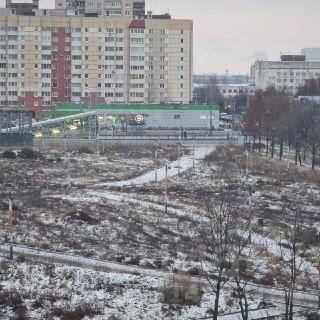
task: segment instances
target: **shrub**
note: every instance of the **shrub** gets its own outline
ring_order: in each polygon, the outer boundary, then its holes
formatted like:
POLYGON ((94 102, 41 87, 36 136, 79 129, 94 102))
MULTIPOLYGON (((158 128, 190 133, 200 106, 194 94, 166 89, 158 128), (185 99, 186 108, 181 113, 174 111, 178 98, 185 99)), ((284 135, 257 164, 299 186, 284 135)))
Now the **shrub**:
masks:
POLYGON ((307 312, 303 315, 305 316, 307 320, 320 320, 320 312, 307 312))
POLYGON ((20 263, 24 263, 26 260, 26 256, 22 253, 18 254, 18 255, 16 259, 17 262, 20 263))
POLYGON ((78 151, 79 153, 86 154, 92 154, 93 152, 90 148, 86 146, 83 146, 79 148, 78 151))
POLYGON ((39 152, 35 152, 33 149, 29 148, 24 148, 19 152, 18 156, 23 159, 33 160, 42 158, 42 156, 39 152))
POLYGON ((93 310, 89 307, 85 306, 86 307, 78 307, 77 309, 73 310, 69 310, 57 308, 52 310, 51 315, 53 317, 57 317, 62 320, 71 320, 69 319, 76 320, 81 320, 86 317, 93 317, 100 314, 99 312, 93 310))
POLYGON ((8 159, 16 159, 17 157, 16 153, 12 151, 8 150, 7 150, 3 152, 2 157, 8 159))
POLYGON ((72 215, 67 218, 68 220, 79 221, 93 225, 98 224, 99 222, 99 220, 92 217, 88 214, 85 212, 80 211, 82 212, 77 212, 72 214, 72 215))
POLYGON ((162 289, 163 296, 164 302, 170 304, 193 305, 198 305, 200 304, 203 293, 199 285, 192 282, 190 276, 182 275, 178 275, 172 277, 166 285, 162 289))
POLYGON ((180 156, 181 156, 179 152, 177 152, 173 151, 169 156, 170 163, 171 162, 178 160, 180 156))

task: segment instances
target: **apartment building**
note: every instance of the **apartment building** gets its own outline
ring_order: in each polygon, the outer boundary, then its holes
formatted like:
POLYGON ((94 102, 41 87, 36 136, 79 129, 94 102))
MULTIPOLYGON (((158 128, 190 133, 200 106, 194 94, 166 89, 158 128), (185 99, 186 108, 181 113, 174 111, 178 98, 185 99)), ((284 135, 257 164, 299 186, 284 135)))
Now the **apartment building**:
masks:
POLYGON ((173 102, 188 104, 192 99, 193 24, 191 20, 176 20, 167 15, 156 16, 149 12, 143 19, 134 18, 132 9, 132 15, 104 15, 91 12, 70 16, 67 9, 42 10, 34 9, 17 14, 13 8, 1 8, 0 13, 0 107, 29 107, 40 112, 44 108, 51 108, 62 102, 111 103, 146 103, 155 104, 173 102))
POLYGON ((256 61, 252 68, 252 76, 254 80, 256 88, 264 90, 269 87, 273 87, 279 90, 285 90, 290 94, 294 95, 299 87, 305 85, 306 80, 315 79, 320 79, 320 62, 306 61, 305 56, 293 56, 287 55, 281 57, 281 61, 256 61))
POLYGON ((144 18, 145 14, 145 0, 103 0, 105 1, 97 0, 55 0, 55 8, 61 10, 67 10, 67 15, 76 15, 76 16, 80 15, 95 16, 93 15, 102 16, 128 16, 136 18, 144 18))

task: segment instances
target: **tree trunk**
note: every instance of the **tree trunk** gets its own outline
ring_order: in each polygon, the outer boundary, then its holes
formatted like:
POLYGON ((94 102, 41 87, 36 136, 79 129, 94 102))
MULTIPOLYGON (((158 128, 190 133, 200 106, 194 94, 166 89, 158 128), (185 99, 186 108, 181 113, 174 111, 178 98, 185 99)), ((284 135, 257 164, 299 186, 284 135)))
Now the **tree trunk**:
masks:
POLYGON ((245 312, 246 320, 250 319, 249 318, 249 305, 248 303, 246 293, 244 297, 245 303, 245 312))
POLYGON ((283 157, 283 153, 284 143, 281 139, 280 146, 280 154, 279 155, 281 161, 283 157))
POLYGON ((219 304, 220 295, 221 287, 221 281, 219 278, 217 281, 217 285, 215 295, 215 300, 213 316, 213 320, 218 320, 219 304))
POLYGON ((261 138, 259 135, 259 154, 261 154, 261 138))
POLYGON ((271 145, 271 158, 274 158, 274 156, 275 142, 273 138, 271 145))
POLYGON ((264 155, 268 156, 269 150, 269 139, 267 139, 266 152, 266 154, 264 155))
POLYGON ((298 155, 300 166, 301 168, 302 166, 302 160, 300 150, 300 149, 299 147, 298 155))
POLYGON ((312 149, 312 170, 315 170, 316 154, 316 149, 315 144, 313 144, 312 149))
POLYGON ((289 306, 290 302, 289 301, 289 297, 287 292, 285 292, 285 320, 289 320, 289 306))

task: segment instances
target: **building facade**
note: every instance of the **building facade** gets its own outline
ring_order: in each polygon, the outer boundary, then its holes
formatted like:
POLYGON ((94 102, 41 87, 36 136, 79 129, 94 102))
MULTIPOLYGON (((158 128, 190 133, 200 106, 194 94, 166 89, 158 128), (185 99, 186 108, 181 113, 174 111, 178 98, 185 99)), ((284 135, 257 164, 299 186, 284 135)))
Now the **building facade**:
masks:
MULTIPOLYGON (((0 107, 27 107, 37 110, 53 107, 62 102, 116 103, 164 103, 173 102, 185 104, 192 100, 193 39, 193 24, 191 20, 176 20, 167 15, 156 16, 151 13, 141 19, 134 19, 133 14, 134 6, 131 6, 131 14, 126 14, 125 6, 120 15, 105 15, 95 12, 86 12, 76 15, 70 15, 67 9, 61 8, 52 10, 34 9, 19 14, 12 8, 0 9, 0 107)), ((76 1, 77 8, 82 8, 82 1, 76 1)), ((123 6, 138 2, 127 0, 123 6)), ((91 4, 85 1, 85 8, 91 4)))
POLYGON ((103 0, 105 1, 97 0, 55 0, 55 8, 58 10, 67 10, 67 15, 74 16, 72 15, 79 16, 93 15, 95 14, 99 16, 129 16, 132 18, 144 18, 145 14, 145 0, 103 0))
POLYGON ((250 84, 219 84, 218 87, 219 87, 221 96, 225 99, 234 98, 240 96, 254 96, 256 91, 256 87, 250 84))
POLYGON ((58 106, 55 110, 43 110, 43 118, 53 118, 64 117, 90 111, 96 111, 99 115, 101 125, 106 125, 118 127, 122 127, 128 125, 142 125, 146 128, 165 128, 176 129, 180 128, 189 129, 193 128, 204 129, 219 129, 219 107, 216 105, 168 105, 140 104, 136 105, 132 104, 128 105, 95 105, 89 110, 87 105, 80 106, 77 104, 63 104, 58 106))
POLYGON ((290 94, 294 95, 299 87, 304 86, 307 80, 320 78, 320 62, 316 62, 306 61, 305 57, 301 56, 283 56, 281 61, 256 61, 252 68, 252 75, 257 89, 265 90, 269 87, 273 87, 278 90, 282 90, 286 91, 290 94))
POLYGON ((306 60, 312 62, 320 62, 320 48, 304 48, 301 50, 301 54, 306 56, 306 60))

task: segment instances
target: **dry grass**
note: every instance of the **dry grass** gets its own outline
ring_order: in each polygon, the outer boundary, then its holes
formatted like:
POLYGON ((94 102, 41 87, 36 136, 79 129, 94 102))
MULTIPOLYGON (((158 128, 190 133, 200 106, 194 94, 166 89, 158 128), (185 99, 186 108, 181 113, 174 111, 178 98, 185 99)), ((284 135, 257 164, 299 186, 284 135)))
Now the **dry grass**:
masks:
POLYGON ((267 176, 281 181, 292 182, 297 182, 306 181, 320 186, 320 175, 319 171, 305 170, 300 170, 296 165, 287 163, 270 159, 255 153, 250 153, 247 157, 244 146, 219 146, 215 151, 206 157, 205 161, 209 164, 216 164, 222 167, 225 171, 229 171, 233 169, 239 169, 245 171, 247 168, 252 174, 256 175, 267 176))
POLYGON ((199 285, 194 283, 188 275, 177 275, 173 276, 163 288, 162 290, 164 301, 165 303, 169 304, 192 305, 198 305, 200 304, 203 293, 199 285))

